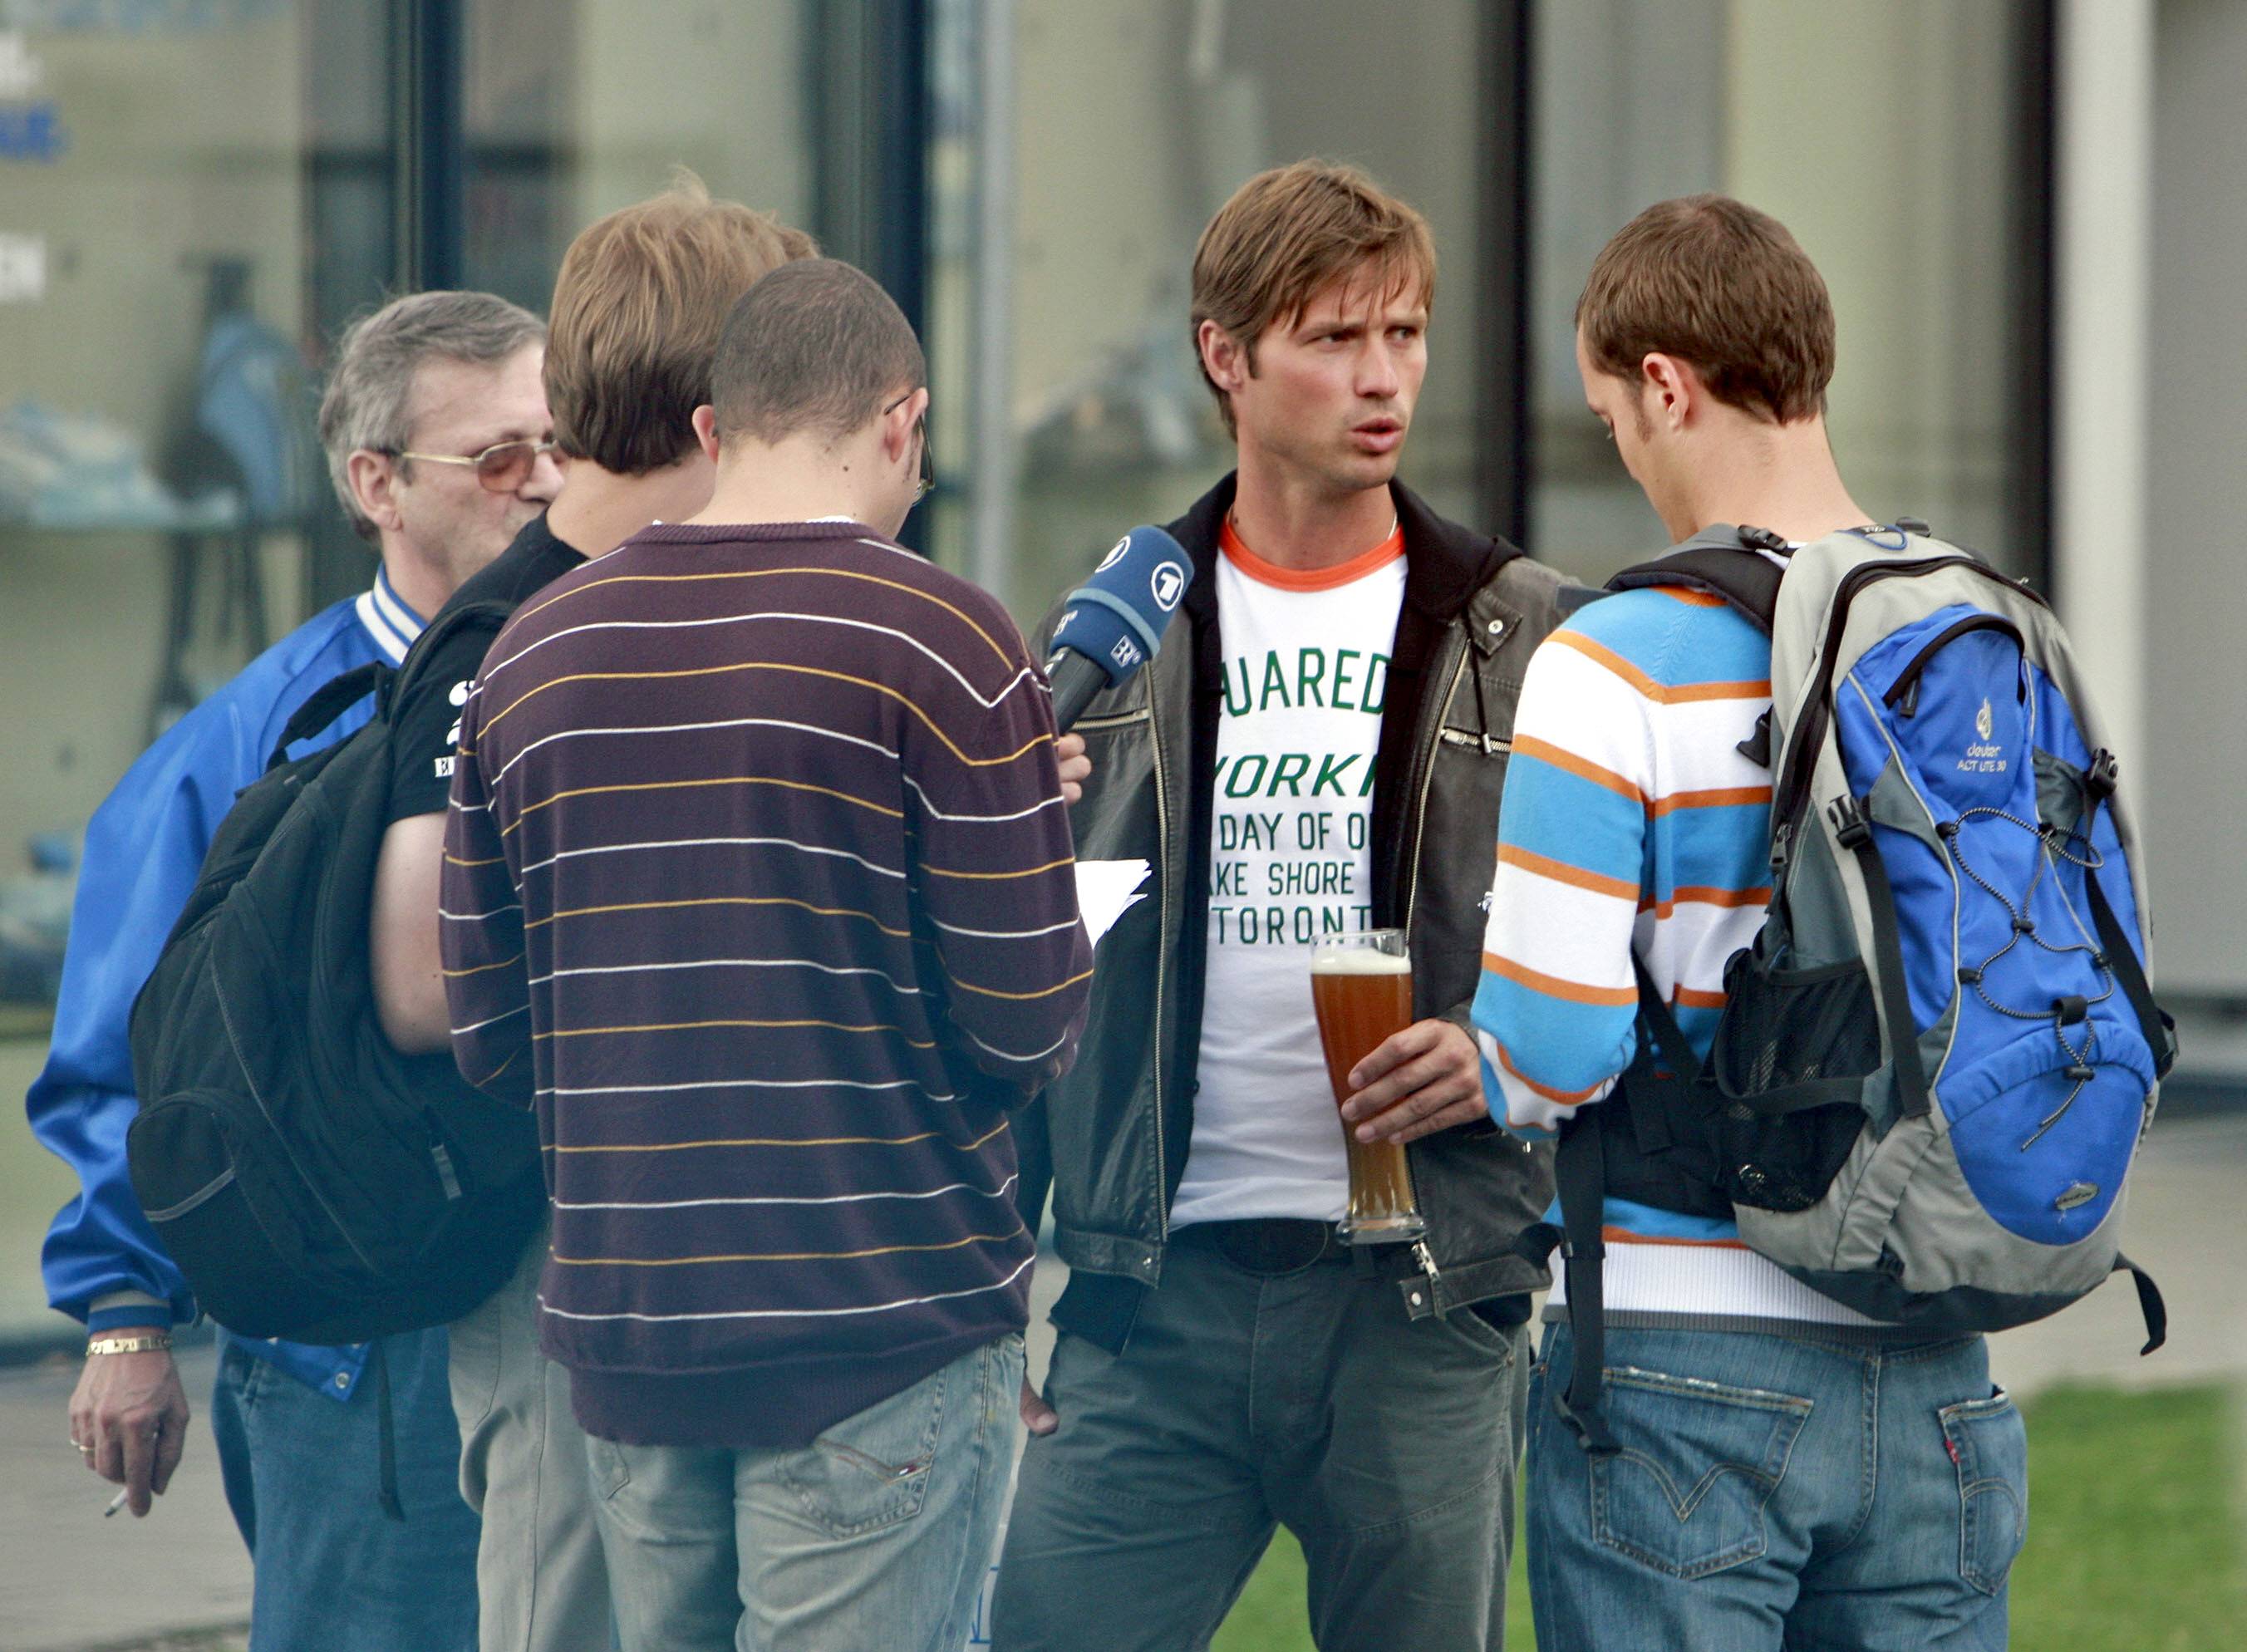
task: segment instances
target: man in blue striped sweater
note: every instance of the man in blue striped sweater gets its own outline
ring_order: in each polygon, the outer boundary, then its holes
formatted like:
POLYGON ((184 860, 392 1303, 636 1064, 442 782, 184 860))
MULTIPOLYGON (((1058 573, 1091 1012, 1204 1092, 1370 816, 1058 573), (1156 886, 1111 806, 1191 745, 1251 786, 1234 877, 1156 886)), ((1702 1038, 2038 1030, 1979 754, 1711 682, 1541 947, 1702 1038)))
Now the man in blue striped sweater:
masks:
MULTIPOLYGON (((2025 1445, 2017 1413, 1991 1389, 1981 1338, 1929 1341, 1870 1321, 1817 1294, 1743 1246, 1732 1223, 1608 1196, 1604 1207, 1605 1418, 1620 1451, 1586 1451, 1554 1401, 1567 1386, 1574 1351, 1565 1287, 1554 1289, 1531 1397, 1526 1537, 1538 1643, 1550 1652, 1623 1646, 1995 1649, 2005 1643, 2005 1579, 2023 1527, 1976 1497, 2025 1498, 2025 1445), (1944 1426, 1964 1407, 1977 1417, 1977 1476, 1970 1487, 1944 1426)), ((1725 965, 1755 937, 1767 903, 1771 774, 1748 750, 1771 700, 1769 638, 1714 597, 1656 585, 1600 600, 1552 635, 1531 662, 1515 728, 1476 1021, 1491 1110, 1523 1135, 1557 1134, 1584 1109, 1630 1104, 1612 1092, 1640 1037, 1634 952, 1697 1055, 1706 1055, 1724 1000, 1725 965)), ((1822 416, 1834 358, 1834 317, 1822 279, 1783 226, 1738 201, 1707 195, 1649 208, 1596 260, 1577 310, 1577 354, 1588 405, 1676 542, 1722 524, 1762 527, 1794 545, 1868 522, 1839 476, 1822 416)))

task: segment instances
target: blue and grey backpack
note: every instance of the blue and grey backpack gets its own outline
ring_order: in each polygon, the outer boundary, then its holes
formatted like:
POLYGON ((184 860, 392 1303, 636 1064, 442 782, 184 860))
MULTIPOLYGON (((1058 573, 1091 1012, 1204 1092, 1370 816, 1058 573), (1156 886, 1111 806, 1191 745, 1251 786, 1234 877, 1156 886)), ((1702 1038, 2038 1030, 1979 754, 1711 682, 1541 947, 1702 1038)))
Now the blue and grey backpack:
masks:
POLYGON ((2051 1315, 2125 1268, 2135 1278, 2152 1353, 2166 1333, 2159 1291, 2120 1251, 2126 1179, 2175 1052, 2170 1022, 2150 996, 2145 885, 2116 778, 2065 631, 2041 597, 1910 522, 1890 529, 1843 532, 1793 550, 1763 529, 1714 528, 1672 555, 1619 574, 1609 589, 1681 584, 1718 595, 1772 635, 1772 711, 1741 748, 1772 768, 1772 904, 1755 943, 1729 960, 1725 1009, 1705 1063, 1696 1057, 1641 966, 1640 1051, 1612 1104, 1587 1109, 1564 1131, 1556 1161, 1576 1373, 1564 1402, 1588 1450, 1614 1449, 1599 1415, 1602 1196, 1734 1219, 1745 1243, 1824 1294, 1878 1320, 1943 1335, 2001 1329, 2051 1315))

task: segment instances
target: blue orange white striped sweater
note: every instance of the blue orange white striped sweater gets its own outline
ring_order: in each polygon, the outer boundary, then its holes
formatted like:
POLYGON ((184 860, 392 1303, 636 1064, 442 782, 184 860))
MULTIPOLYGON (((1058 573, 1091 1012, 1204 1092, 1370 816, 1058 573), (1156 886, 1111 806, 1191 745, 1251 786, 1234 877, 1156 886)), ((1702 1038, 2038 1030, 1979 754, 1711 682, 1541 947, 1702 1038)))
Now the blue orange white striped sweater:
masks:
MULTIPOLYGON (((1706 1055, 1722 1005, 1725 964, 1760 927, 1767 902, 1771 773, 1738 749, 1771 704, 1769 638, 1718 598, 1677 587, 1622 592, 1595 603, 1550 636, 1533 659, 1520 699, 1501 816, 1482 981, 1472 1009, 1490 1111, 1519 1135, 1552 1134, 1581 1107, 1603 1101, 1636 1050, 1635 945, 1697 1052, 1706 1055)), ((1746 1318, 1863 1322, 1743 1247, 1732 1224, 1608 1199, 1605 1300, 1613 1322, 1697 1323, 1746 1318)))

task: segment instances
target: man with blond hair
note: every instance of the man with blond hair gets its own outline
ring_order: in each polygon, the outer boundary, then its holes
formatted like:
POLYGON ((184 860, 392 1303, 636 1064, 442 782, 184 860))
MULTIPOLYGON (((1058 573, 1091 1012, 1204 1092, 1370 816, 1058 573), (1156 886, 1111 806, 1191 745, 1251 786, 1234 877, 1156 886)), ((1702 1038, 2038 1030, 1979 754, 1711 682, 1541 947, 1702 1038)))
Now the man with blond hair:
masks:
POLYGON ((1485 1117, 1467 1015, 1514 699, 1531 649, 1555 621, 1559 578, 1492 537, 1444 520, 1395 478, 1424 376, 1436 257, 1425 221, 1355 169, 1304 161, 1250 180, 1204 231, 1193 267, 1193 335, 1202 370, 1239 447, 1238 468, 1170 527, 1198 571, 1154 660, 1080 719, 1093 768, 1073 822, 1081 854, 1151 862, 1152 892, 1104 939, 1081 1061, 1025 1124, 1025 1210, 1035 1227, 1051 1184, 1059 1252, 1071 1266, 1045 1398, 1024 1389, 1029 1441, 999 1579, 994 1646, 1013 1651, 1205 1647, 1280 1523, 1303 1541, 1313 1631, 1321 1649, 1499 1648, 1522 1405, 1528 1294, 1545 1277, 1515 1246, 1549 1194, 1547 1159, 1499 1135, 1485 1117), (1407 931, 1418 1018, 1358 1064, 1340 1124, 1313 1014, 1309 967, 1320 933, 1379 925, 1407 931), (1420 1242, 1348 1246, 1335 1232, 1347 1200, 1344 1130, 1406 1148, 1427 1231, 1420 1242))
MULTIPOLYGON (((526 523, 502 556, 461 590, 453 604, 497 604, 488 624, 455 630, 417 680, 428 686, 393 712, 399 761, 372 923, 378 1007, 391 1040, 406 1048, 443 1048, 449 1032, 439 948, 439 866, 461 708, 504 612, 588 557, 606 552, 652 522, 690 517, 709 501, 715 471, 693 429, 693 408, 707 401, 721 331, 731 307, 755 282, 782 263, 816 253, 809 236, 747 206, 713 201, 699 179, 684 170, 670 189, 587 227, 565 252, 555 289, 543 380, 567 484, 549 511, 526 523)), ((482 1652, 555 1652, 608 1643, 611 1597, 584 1468, 584 1439, 570 1410, 567 1374, 538 1353, 536 1326, 537 1279, 548 1246, 542 1229, 506 1287, 452 1328, 451 1389, 461 1435, 461 1488, 484 1519, 478 1561, 482 1652)))

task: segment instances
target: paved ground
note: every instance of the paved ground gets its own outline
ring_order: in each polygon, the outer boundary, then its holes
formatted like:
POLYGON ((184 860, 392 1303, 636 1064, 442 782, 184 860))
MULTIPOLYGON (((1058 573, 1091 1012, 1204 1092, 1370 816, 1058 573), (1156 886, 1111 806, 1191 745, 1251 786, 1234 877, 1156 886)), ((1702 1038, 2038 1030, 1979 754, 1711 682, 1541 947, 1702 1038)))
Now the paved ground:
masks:
MULTIPOLYGON (((213 1359, 208 1349, 190 1353, 184 1362, 195 1430, 173 1489, 146 1521, 101 1518, 109 1489, 84 1471, 68 1446, 65 1404, 76 1371, 68 1361, 0 1373, 0 1648, 9 1652, 213 1652, 238 1647, 249 1600, 249 1571, 223 1499, 204 1421, 213 1359)), ((2135 1296, 2120 1280, 2063 1316, 1996 1339, 1994 1360, 2000 1380, 2023 1394, 2070 1379, 2135 1386, 2247 1376, 2247 1115, 2167 1120, 2156 1131, 2133 1189, 2131 1252, 2162 1281, 2172 1316, 2169 1348, 2141 1361, 2135 1296)), ((1040 1266, 1032 1360, 1041 1370, 1051 1341, 1042 1315, 1064 1273, 1053 1263, 1040 1266)))
POLYGON ((68 1443, 67 1402, 78 1372, 64 1360, 0 1373, 0 1646, 17 1652, 138 1646, 159 1635, 247 1622, 250 1594, 249 1564, 224 1500, 205 1420, 215 1356, 207 1347, 186 1354, 181 1369, 194 1412, 186 1456, 170 1489, 145 1519, 101 1513, 114 1489, 85 1471, 68 1443))

